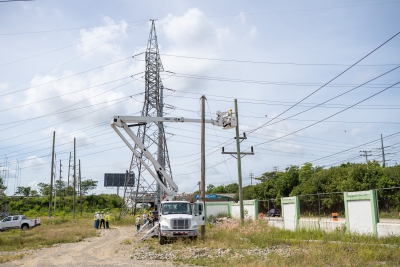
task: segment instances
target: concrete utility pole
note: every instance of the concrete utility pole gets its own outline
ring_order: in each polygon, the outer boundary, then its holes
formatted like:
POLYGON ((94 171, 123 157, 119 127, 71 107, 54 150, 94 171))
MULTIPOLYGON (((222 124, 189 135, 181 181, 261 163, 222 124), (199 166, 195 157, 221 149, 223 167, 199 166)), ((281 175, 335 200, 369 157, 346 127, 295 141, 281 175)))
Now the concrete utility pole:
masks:
MULTIPOLYGON (((201 121, 202 119, 201 126, 201 200, 202 200, 204 204, 204 208, 205 208, 205 97, 204 94, 201 98, 202 111, 201 116, 201 121)), ((201 233, 203 237, 205 234, 205 225, 201 225, 201 233)), ((202 211, 205 212, 204 210, 202 211)))
POLYGON ((222 147, 222 154, 229 154, 234 157, 237 158, 238 172, 239 195, 240 215, 241 220, 244 221, 244 209, 243 200, 242 179, 241 160, 242 154, 243 156, 248 155, 254 155, 253 147, 251 147, 251 152, 241 152, 240 149, 240 140, 243 139, 247 139, 246 135, 244 132, 242 137, 239 136, 239 129, 238 110, 237 99, 234 100, 235 106, 235 115, 237 124, 236 129, 236 138, 235 136, 236 141, 237 151, 235 152, 226 152, 224 151, 224 147, 222 147))
POLYGON ((62 179, 61 181, 62 176, 61 175, 62 171, 62 167, 61 158, 60 161, 60 166, 59 175, 59 179, 60 193, 59 191, 60 195, 60 202, 59 207, 61 210, 61 200, 62 194, 61 196, 61 191, 62 179))
MULTIPOLYGON (((54 174, 54 211, 56 211, 56 207, 57 201, 56 202, 57 194, 57 187, 55 173, 54 174)), ((54 160, 56 163, 56 153, 55 156, 55 160, 54 160)), ((56 171, 55 169, 54 172, 56 171)))
POLYGON ((239 127, 238 112, 237 99, 234 100, 235 106, 235 114, 237 123, 236 130, 236 137, 237 155, 238 173, 239 191, 240 217, 243 222, 244 219, 244 209, 243 198, 242 183, 242 179, 241 160, 240 144, 239 135, 239 127))
POLYGON ((50 191, 49 204, 49 209, 48 216, 51 217, 52 217, 52 196, 54 173, 54 157, 55 139, 55 131, 53 131, 53 137, 52 154, 51 171, 50 191))
POLYGON ((254 173, 252 171, 249 173, 249 177, 251 180, 251 184, 252 186, 252 181, 254 177, 254 173))
POLYGON ((75 220, 76 216, 76 138, 74 138, 74 169, 74 173, 73 190, 73 217, 75 220))
POLYGON ((382 153, 383 167, 387 166, 386 165, 385 156, 383 142, 383 138, 381 133, 381 147, 382 153))
POLYGON ((371 152, 372 151, 367 151, 363 150, 365 151, 361 151, 359 152, 364 154, 360 154, 360 156, 364 156, 366 160, 367 166, 368 164, 368 156, 371 156, 371 154, 367 154, 371 152))
POLYGON ((67 183, 67 190, 69 188, 70 182, 69 180, 70 176, 71 162, 71 153, 70 151, 69 162, 68 172, 67 183))
POLYGON ((80 197, 79 195, 80 199, 80 211, 82 217, 83 208, 82 205, 82 194, 81 179, 81 169, 80 158, 79 160, 79 193, 80 197))

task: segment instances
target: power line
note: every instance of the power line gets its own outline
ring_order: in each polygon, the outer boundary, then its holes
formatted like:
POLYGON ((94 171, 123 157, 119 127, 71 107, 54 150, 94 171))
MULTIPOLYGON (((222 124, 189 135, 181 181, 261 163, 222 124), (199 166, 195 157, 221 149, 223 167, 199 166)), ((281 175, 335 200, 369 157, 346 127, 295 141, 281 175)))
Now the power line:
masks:
MULTIPOLYGON (((279 115, 275 117, 278 117, 282 115, 296 106, 305 100, 313 95, 317 92, 336 79, 342 75, 353 67, 383 46, 398 35, 400 34, 400 32, 398 32, 390 38, 373 50, 349 67, 343 71, 323 85, 316 90, 309 94, 305 97, 292 106, 287 109, 279 114, 279 115)), ((249 134, 263 127, 273 121, 276 118, 272 118, 271 120, 259 127, 251 131, 249 134)), ((382 92, 387 89, 381 90, 383 91, 380 92, 382 92)), ((388 89, 389 88, 393 86, 391 86, 387 88, 388 89)))
MULTIPOLYGON (((192 59, 204 60, 215 61, 227 62, 242 63, 263 64, 280 65, 289 65, 310 66, 352 66, 348 64, 340 64, 318 63, 304 63, 284 62, 280 62, 260 61, 242 60, 232 59, 210 58, 203 57, 187 56, 178 55, 166 54, 159 54, 161 55, 171 57, 183 58, 192 59)), ((357 67, 369 67, 390 66, 396 66, 400 65, 400 63, 396 64, 373 64, 361 65, 357 65, 357 67)))

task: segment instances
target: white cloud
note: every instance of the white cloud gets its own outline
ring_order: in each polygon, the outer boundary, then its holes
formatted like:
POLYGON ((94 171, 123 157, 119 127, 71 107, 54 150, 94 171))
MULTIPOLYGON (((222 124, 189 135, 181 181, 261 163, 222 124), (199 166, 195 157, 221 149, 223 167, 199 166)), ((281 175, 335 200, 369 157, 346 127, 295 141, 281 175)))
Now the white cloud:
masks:
POLYGON ((41 170, 46 167, 45 162, 46 164, 45 160, 35 155, 27 157, 23 163, 23 168, 27 169, 30 172, 37 172, 41 170))
POLYGON ((246 23, 246 14, 244 12, 240 12, 238 16, 235 17, 235 20, 241 21, 241 23, 245 25, 246 23))
POLYGON ((100 55, 105 56, 111 56, 109 55, 117 56, 121 54, 121 46, 118 42, 123 36, 127 31, 128 25, 125 21, 121 21, 117 23, 109 17, 104 17, 103 20, 105 25, 112 25, 105 27, 97 27, 89 29, 80 29, 80 38, 75 42, 83 42, 75 47, 79 53, 86 53, 85 58, 97 57, 100 55), (88 53, 94 50, 96 50, 96 53, 88 53))
POLYGON ((351 136, 354 137, 370 132, 371 128, 371 125, 370 124, 366 124, 361 127, 357 127, 351 130, 351 136))

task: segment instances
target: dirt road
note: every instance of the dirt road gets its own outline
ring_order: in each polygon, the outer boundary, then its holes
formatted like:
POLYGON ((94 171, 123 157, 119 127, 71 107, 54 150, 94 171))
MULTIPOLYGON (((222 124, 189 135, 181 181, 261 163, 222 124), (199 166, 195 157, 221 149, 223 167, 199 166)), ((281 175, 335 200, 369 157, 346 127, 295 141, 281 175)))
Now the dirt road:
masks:
POLYGON ((0 264, 1 267, 10 266, 25 266, 30 267, 41 266, 66 266, 70 267, 75 266, 159 266, 175 266, 171 262, 159 261, 143 261, 130 259, 133 252, 133 245, 137 240, 133 237, 134 227, 118 227, 116 228, 98 230, 99 236, 86 239, 82 242, 56 245, 52 247, 28 252, 22 259, 9 262, 4 264, 0 264), (128 244, 130 240, 131 244, 128 244))

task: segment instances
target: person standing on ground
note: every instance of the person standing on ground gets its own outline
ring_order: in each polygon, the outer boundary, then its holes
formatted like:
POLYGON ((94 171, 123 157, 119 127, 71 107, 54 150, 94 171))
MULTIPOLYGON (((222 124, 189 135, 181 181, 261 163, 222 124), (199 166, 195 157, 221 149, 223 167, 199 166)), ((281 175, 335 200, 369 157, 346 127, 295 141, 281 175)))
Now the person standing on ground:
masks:
POLYGON ((99 229, 100 217, 100 212, 96 212, 95 219, 95 228, 98 229, 99 229))
POLYGON ((137 217, 135 221, 135 224, 137 228, 137 231, 141 230, 140 229, 140 215, 137 215, 137 217))
POLYGON ((145 225, 147 221, 147 215, 146 210, 143 215, 143 225, 145 225))
POLYGON ((94 228, 97 228, 97 213, 98 215, 97 211, 94 216, 94 228))
POLYGON ((108 211, 105 216, 105 226, 108 230, 109 228, 109 226, 110 216, 108 211))
POLYGON ((100 229, 103 224, 103 226, 104 230, 105 228, 105 216, 103 211, 102 210, 100 217, 100 229))

